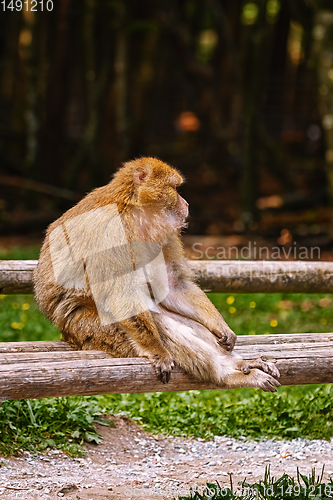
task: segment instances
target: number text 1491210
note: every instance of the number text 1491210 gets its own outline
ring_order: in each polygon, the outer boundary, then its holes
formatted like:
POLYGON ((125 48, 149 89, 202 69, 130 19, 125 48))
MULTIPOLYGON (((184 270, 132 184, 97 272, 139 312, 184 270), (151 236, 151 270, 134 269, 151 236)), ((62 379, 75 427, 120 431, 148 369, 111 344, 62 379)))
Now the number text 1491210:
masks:
POLYGON ((51 0, 4 0, 0 2, 1 6, 2 4, 3 11, 20 11, 24 9, 31 12, 44 11, 44 10, 48 11, 52 11, 54 7, 53 1, 51 0))

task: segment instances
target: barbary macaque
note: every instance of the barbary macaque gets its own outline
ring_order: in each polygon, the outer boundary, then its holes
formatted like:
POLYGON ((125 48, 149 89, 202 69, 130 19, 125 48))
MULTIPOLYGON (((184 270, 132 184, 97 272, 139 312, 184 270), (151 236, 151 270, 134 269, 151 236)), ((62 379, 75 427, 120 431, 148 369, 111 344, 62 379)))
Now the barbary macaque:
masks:
POLYGON ((86 350, 102 350, 114 357, 131 357, 144 356, 150 361, 162 382, 167 383, 174 365, 178 365, 198 379, 212 383, 222 388, 257 387, 273 392, 278 383, 279 372, 273 364, 257 359, 252 361, 244 360, 233 352, 236 336, 204 293, 197 285, 186 260, 180 236, 188 215, 188 204, 176 191, 184 180, 179 172, 156 158, 141 158, 125 163, 110 183, 94 190, 49 226, 34 276, 34 290, 40 309, 62 331, 62 338, 76 348, 86 350))

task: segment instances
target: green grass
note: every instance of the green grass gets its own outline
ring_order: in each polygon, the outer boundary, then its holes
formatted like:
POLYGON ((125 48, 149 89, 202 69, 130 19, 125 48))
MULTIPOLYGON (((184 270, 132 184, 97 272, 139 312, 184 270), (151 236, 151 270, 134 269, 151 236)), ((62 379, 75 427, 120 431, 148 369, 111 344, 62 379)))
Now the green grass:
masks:
POLYGON ((296 333, 317 332, 333 332, 333 303, 331 294, 264 294, 208 294, 210 299, 220 311, 229 325, 238 335, 249 334, 296 333))
POLYGON ((4 248, 0 247, 0 260, 36 260, 39 258, 40 246, 36 245, 32 245, 23 247, 17 246, 13 246, 9 248, 4 248))
POLYGON ((246 436, 247 438, 258 439, 266 437, 290 439, 299 437, 306 438, 329 439, 333 436, 333 412, 332 405, 333 385, 284 387, 278 389, 278 393, 265 393, 258 389, 243 389, 224 391, 215 390, 209 391, 192 391, 173 393, 161 393, 97 396, 98 405, 114 414, 127 415, 150 431, 157 433, 166 433, 178 436, 191 436, 209 439, 216 435, 225 435, 233 437, 246 436))
POLYGON ((98 415, 107 413, 130 417, 148 431, 185 437, 190 436, 209 439, 216 435, 225 435, 233 437, 245 436, 250 439, 259 439, 266 437, 288 439, 299 437, 306 438, 329 439, 333 436, 332 385, 312 386, 280 388, 276 394, 267 393, 254 389, 241 389, 229 391, 193 391, 170 393, 126 394, 97 396, 82 398, 56 398, 40 400, 4 402, 0 410, 0 453, 17 453, 20 448, 38 452, 48 446, 65 450, 71 454, 77 454, 84 440, 92 440, 96 442, 98 438, 94 430, 94 422, 98 415))
POLYGON ((75 456, 81 454, 83 441, 99 443, 100 437, 96 432, 94 423, 98 422, 107 425, 114 425, 98 418, 100 408, 93 399, 81 398, 69 398, 55 398, 36 400, 27 400, 3 402, 0 408, 0 453, 5 455, 12 454, 17 454, 22 450, 28 450, 35 454, 49 447, 61 449, 71 455, 75 456))
MULTIPOLYGON (((280 333, 325 332, 333 331, 333 309, 330 295, 308 294, 240 294, 231 296, 227 294, 209 294, 210 298, 221 312, 230 326, 237 334, 280 333), (234 299, 232 306, 226 302, 234 299)), ((32 295, 0 295, 0 341, 57 340, 61 337, 60 331, 45 318, 39 310, 32 295)))
MULTIPOLYGON (((23 401, 4 402, 0 410, 0 453, 16 453, 20 449, 40 450, 48 446, 64 449, 73 454, 78 453, 83 441, 94 436, 94 420, 99 413, 107 412, 129 416, 150 431, 183 436, 210 438, 216 435, 243 436, 250 438, 277 437, 287 439, 295 437, 329 439, 333 436, 333 417, 332 408, 333 385, 282 387, 274 394, 267 394, 255 389, 243 389, 228 391, 195 391, 176 393, 113 395, 84 398, 60 398, 27 402, 23 401)), ((330 295, 305 294, 209 294, 211 299, 237 334, 312 332, 333 332, 333 309, 330 295)), ((0 296, 0 341, 49 340, 59 340, 60 332, 40 313, 32 295, 0 296)), ((12 251, 0 252, 0 258, 31 259, 38 258, 38 247, 32 247, 27 250, 18 248, 12 251)))
POLYGON ((23 341, 58 340, 61 338, 61 333, 39 310, 37 305, 32 295, 0 295, 0 342, 23 341))
MULTIPOLYGON (((39 310, 35 301, 33 295, 18 295, 0 295, 0 342, 23 341, 58 340, 62 337, 60 331, 48 320, 44 316, 39 310)), ((29 247, 12 247, 9 249, 0 248, 0 260, 34 260, 39 258, 40 246, 31 246, 29 247)))
MULTIPOLYGON (((333 309, 330 295, 306 294, 241 294, 232 296, 225 294, 209 294, 210 298, 221 312, 232 329, 239 335, 247 334, 272 333, 333 332, 333 309), (232 298, 235 301, 231 305, 226 302, 232 298)), ((14 341, 59 340, 61 334, 59 330, 48 320, 40 312, 32 295, 0 295, 0 341, 5 342, 14 341)))
POLYGON ((247 481, 239 482, 235 489, 230 474, 230 487, 222 487, 217 481, 216 484, 209 483, 203 488, 197 488, 185 493, 189 496, 178 496, 179 500, 235 500, 239 499, 254 500, 325 500, 333 497, 333 482, 331 478, 325 483, 323 480, 324 467, 320 476, 316 476, 315 469, 307 476, 300 474, 298 470, 296 479, 286 474, 276 479, 270 475, 270 467, 266 467, 264 479, 256 483, 248 483, 247 481))

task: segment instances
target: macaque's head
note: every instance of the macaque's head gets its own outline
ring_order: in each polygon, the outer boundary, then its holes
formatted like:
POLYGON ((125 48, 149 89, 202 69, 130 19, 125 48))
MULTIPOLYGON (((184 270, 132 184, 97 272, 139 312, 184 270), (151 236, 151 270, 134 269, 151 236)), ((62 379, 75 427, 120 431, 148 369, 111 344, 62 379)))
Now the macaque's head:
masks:
POLYGON ((183 179, 179 172, 160 160, 148 157, 145 157, 126 163, 115 176, 114 183, 117 183, 117 191, 120 192, 122 184, 124 190, 129 188, 131 199, 128 200, 131 205, 150 212, 159 213, 169 213, 177 216, 179 226, 183 225, 185 220, 188 215, 188 204, 177 192, 177 187, 182 184, 183 179))

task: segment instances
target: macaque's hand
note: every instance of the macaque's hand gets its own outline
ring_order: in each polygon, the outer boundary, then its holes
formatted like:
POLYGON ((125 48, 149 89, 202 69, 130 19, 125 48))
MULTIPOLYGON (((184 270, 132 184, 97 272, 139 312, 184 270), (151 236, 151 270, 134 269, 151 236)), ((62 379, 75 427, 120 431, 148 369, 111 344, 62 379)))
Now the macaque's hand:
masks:
POLYGON ((162 382, 164 384, 168 383, 170 380, 171 372, 175 365, 173 359, 169 356, 154 355, 152 356, 148 356, 148 358, 151 363, 155 369, 157 373, 158 377, 162 382))
POLYGON ((237 338, 236 334, 226 325, 226 326, 222 325, 222 326, 211 331, 218 337, 218 344, 223 348, 228 351, 232 351, 235 345, 237 338))

